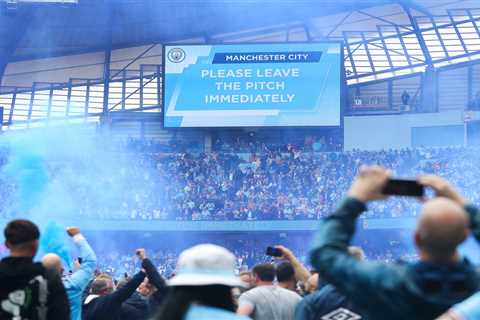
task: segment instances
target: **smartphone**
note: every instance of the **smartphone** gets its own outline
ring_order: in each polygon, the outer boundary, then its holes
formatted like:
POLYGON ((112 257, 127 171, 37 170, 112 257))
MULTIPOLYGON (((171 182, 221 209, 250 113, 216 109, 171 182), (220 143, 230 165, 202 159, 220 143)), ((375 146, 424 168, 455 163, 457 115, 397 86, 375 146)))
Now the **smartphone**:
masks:
POLYGON ((267 247, 266 251, 266 255, 274 257, 281 257, 283 254, 281 250, 277 248, 273 247, 269 246, 271 247, 267 247))
POLYGON ((78 260, 79 264, 82 264, 83 260, 82 257, 78 257, 78 260))
POLYGON ((406 196, 417 197, 423 197, 425 193, 424 185, 419 184, 416 180, 398 179, 389 179, 382 192, 383 194, 388 195, 406 196))

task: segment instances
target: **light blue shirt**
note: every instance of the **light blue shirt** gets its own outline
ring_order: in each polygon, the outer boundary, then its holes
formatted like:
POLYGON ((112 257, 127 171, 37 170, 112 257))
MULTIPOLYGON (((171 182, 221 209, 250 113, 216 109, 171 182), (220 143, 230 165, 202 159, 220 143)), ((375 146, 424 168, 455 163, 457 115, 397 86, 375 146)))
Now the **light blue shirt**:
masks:
POLYGON ((63 278, 63 283, 69 300, 71 313, 71 320, 81 320, 82 298, 83 293, 92 278, 96 266, 97 260, 96 255, 86 240, 82 235, 78 234, 72 238, 79 249, 79 250, 82 261, 80 268, 71 275, 63 278))
POLYGON ((463 320, 476 320, 480 319, 480 292, 473 295, 469 298, 462 302, 456 305, 452 308, 453 312, 461 316, 463 320))
POLYGON ((232 312, 225 310, 206 306, 196 305, 192 305, 189 309, 186 315, 184 320, 213 320, 211 319, 218 320, 250 320, 250 318, 238 315, 232 312))

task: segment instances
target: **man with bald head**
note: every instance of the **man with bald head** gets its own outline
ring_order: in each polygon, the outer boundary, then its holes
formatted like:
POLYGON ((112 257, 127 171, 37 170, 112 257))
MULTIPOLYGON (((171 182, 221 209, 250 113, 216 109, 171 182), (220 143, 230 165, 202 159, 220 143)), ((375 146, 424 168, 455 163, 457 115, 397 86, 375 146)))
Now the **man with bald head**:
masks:
POLYGON ((434 176, 423 176, 418 179, 419 183, 434 190, 437 196, 425 203, 415 231, 414 239, 421 260, 415 263, 387 264, 376 262, 360 261, 348 254, 348 247, 354 234, 357 217, 367 209, 368 202, 387 198, 382 192, 390 176, 389 170, 379 167, 362 167, 345 200, 335 212, 321 223, 311 254, 311 260, 313 265, 324 279, 333 285, 353 303, 363 318, 370 319, 434 319, 446 311, 453 305, 467 298, 479 289, 479 276, 474 266, 466 259, 460 256, 457 249, 458 245, 466 239, 470 232, 480 240, 480 216, 477 209, 467 204, 461 195, 444 179, 434 176))
POLYGON ((469 222, 465 210, 457 203, 447 198, 439 197, 428 201, 423 207, 422 213, 418 222, 415 234, 415 242, 419 250, 422 260, 426 260, 446 263, 459 260, 457 249, 458 245, 464 241, 468 236, 469 232, 469 222))
MULTIPOLYGON (((80 229, 76 227, 71 227, 66 229, 69 236, 70 236, 80 251, 81 264, 78 259, 75 263, 76 270, 70 275, 65 275, 62 279, 70 303, 71 317, 72 320, 79 320, 83 317, 81 316, 82 306, 82 298, 84 292, 91 280, 96 267, 97 259, 95 254, 83 235, 80 233, 80 229)), ((60 275, 64 275, 64 268, 61 260, 59 256, 55 254, 49 253, 44 256, 41 263, 48 269, 53 270, 60 275)))

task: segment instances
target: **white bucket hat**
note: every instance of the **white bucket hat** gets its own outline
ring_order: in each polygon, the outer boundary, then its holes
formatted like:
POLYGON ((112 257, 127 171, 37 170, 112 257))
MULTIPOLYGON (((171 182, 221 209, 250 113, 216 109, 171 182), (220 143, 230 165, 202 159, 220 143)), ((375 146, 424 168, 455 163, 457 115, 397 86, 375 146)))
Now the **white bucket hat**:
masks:
POLYGON ((234 287, 239 286, 243 287, 247 285, 238 278, 235 274, 235 257, 231 252, 224 248, 216 245, 208 244, 201 244, 188 249, 182 252, 178 260, 176 270, 176 275, 168 281, 169 286, 194 286, 217 285, 222 285, 234 287))

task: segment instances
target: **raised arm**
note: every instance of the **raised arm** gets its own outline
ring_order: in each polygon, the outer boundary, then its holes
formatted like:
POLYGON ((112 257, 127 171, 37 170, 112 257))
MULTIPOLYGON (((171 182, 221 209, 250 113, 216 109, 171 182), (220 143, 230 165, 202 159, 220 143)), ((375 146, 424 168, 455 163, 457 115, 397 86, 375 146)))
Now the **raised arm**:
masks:
POLYGON ((112 293, 101 298, 105 300, 104 301, 106 307, 110 307, 114 306, 118 307, 134 293, 138 287, 143 281, 146 275, 142 270, 123 286, 112 293))
POLYGON ((94 271, 96 267, 97 259, 95 254, 93 250, 90 246, 87 241, 81 233, 79 228, 71 227, 67 228, 67 232, 72 238, 76 246, 78 247, 82 261, 80 268, 65 280, 72 286, 80 290, 84 290, 88 285, 89 282, 92 278, 94 271))
POLYGON ((390 173, 383 168, 373 167, 371 168, 362 168, 359 175, 353 184, 349 192, 349 196, 334 213, 322 222, 316 236, 313 248, 310 256, 312 264, 327 281, 331 283, 341 291, 351 297, 355 297, 355 302, 359 304, 368 304, 373 295, 382 300, 382 293, 381 286, 388 286, 392 284, 385 281, 395 281, 396 277, 391 275, 397 271, 383 264, 360 261, 349 254, 348 247, 355 232, 356 220, 359 215, 367 209, 365 203, 372 200, 384 198, 382 190, 388 179, 390 173))
POLYGON ((289 249, 283 246, 277 246, 275 247, 281 251, 283 255, 280 259, 284 259, 290 262, 294 268, 296 281, 302 281, 300 282, 306 283, 309 278, 311 275, 307 268, 303 265, 289 249))
POLYGON ((440 177, 431 175, 425 175, 420 177, 419 177, 418 181, 423 185, 431 188, 436 192, 436 196, 443 197, 447 198, 455 202, 464 208, 469 218, 470 224, 470 230, 475 238, 476 240, 480 242, 480 213, 477 207, 470 203, 468 203, 466 199, 446 180, 440 177))
POLYGON ((167 286, 165 281, 161 275, 159 273, 151 261, 147 257, 145 249, 141 248, 136 250, 136 254, 137 256, 140 260, 142 264, 142 267, 145 271, 147 275, 149 282, 159 290, 164 290, 167 286))

